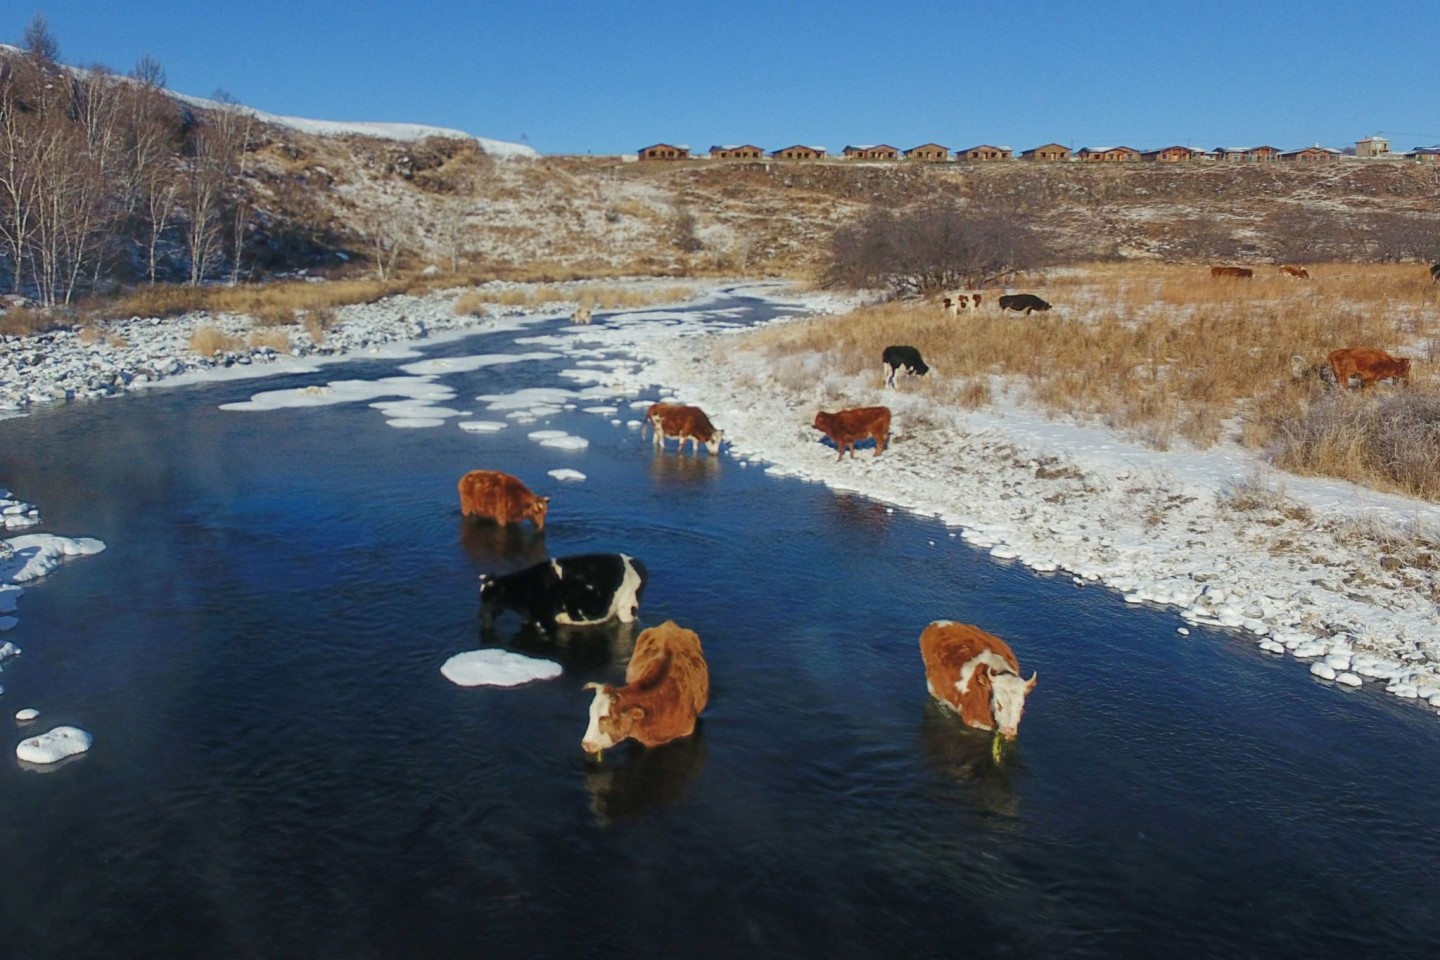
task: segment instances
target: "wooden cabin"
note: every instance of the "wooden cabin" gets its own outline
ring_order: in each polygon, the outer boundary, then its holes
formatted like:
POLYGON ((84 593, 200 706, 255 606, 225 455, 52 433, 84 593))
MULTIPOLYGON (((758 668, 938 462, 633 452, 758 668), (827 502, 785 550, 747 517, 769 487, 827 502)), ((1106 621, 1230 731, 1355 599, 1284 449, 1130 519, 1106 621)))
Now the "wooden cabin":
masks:
POLYGON ((1137 161, 1141 159, 1141 154, 1138 150, 1124 146, 1117 146, 1113 147, 1085 147, 1075 152, 1075 156, 1082 161, 1091 162, 1126 162, 1137 161))
POLYGON ((754 160, 763 158, 764 152, 759 146, 748 145, 718 145, 710 147, 709 156, 713 159, 725 160, 732 159, 754 160))
POLYGON ((1187 147, 1175 145, 1151 151, 1142 152, 1141 157, 1145 161, 1167 163, 1184 162, 1194 159, 1196 151, 1187 147))
POLYGON ((771 158, 786 160, 816 160, 824 158, 826 154, 825 148, 798 144, 774 151, 770 154, 771 158))
POLYGON ((846 159, 891 161, 898 160, 900 155, 898 149, 888 145, 868 145, 846 146, 841 153, 846 159))
POLYGON ((1021 152, 1021 159, 1037 161, 1064 161, 1070 159, 1072 152, 1068 147, 1055 143, 1043 145, 1021 152))
POLYGON ((1013 151, 1008 147, 988 145, 979 145, 965 150, 956 152, 956 158, 965 161, 991 161, 1012 159, 1013 151))
POLYGON ((949 149, 941 145, 933 143, 928 143, 910 149, 903 152, 906 159, 918 161, 931 162, 947 161, 951 158, 949 149))
POLYGON ((1324 148, 1317 145, 1286 152, 1280 154, 1280 160, 1291 162, 1328 162, 1338 160, 1342 155, 1340 151, 1332 148, 1324 148))
POLYGON ((689 159, 690 152, 688 147, 660 143, 643 148, 638 151, 638 159, 642 161, 661 160, 680 160, 689 159))

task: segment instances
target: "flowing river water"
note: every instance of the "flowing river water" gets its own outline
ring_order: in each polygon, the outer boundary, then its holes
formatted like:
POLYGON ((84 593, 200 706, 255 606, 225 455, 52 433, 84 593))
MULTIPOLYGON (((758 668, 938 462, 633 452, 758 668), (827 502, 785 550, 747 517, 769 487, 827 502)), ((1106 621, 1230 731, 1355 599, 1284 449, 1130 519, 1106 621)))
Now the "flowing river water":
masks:
MULTIPOLYGON (((52 409, 0 423, 0 481, 41 508, 47 530, 109 544, 26 589, 0 704, 13 743, 57 723, 76 723, 96 736, 89 754, 41 771, 0 761, 0 954, 11 958, 888 957, 1436 957, 1440 946, 1440 728, 1429 714, 1374 692, 1318 688, 1306 672, 1220 630, 1177 635, 1178 616, 989 558, 939 523, 722 458, 656 452, 634 429, 576 408, 484 436, 455 428, 395 429, 364 402, 256 413, 220 410, 260 390, 394 376, 403 360, 362 360, 279 381, 213 383, 52 409), (628 651, 625 630, 549 645, 521 635, 510 620, 480 636, 475 576, 562 554, 623 550, 650 569, 640 626, 673 619, 700 633, 712 675, 712 701, 694 738, 647 752, 629 745, 588 764, 580 749, 592 680, 620 680, 628 651), (1038 679, 1015 749, 995 764, 989 739, 929 703, 916 641, 932 619, 971 621, 1007 639, 1038 679), (461 473, 478 467, 510 471, 553 499, 544 535, 462 523, 454 486, 461 473), (559 661, 561 677, 516 688, 459 688, 439 673, 450 655, 494 644, 559 661), (543 426, 590 440, 582 451, 544 448, 525 435, 543 426), (44 711, 34 729, 9 719, 24 705, 44 711), (567 466, 587 479, 563 484, 546 473, 567 466)), ((560 385, 574 361, 556 357, 445 375, 458 407, 485 415, 473 396, 560 385)), ((505 330, 423 347, 427 358, 534 351, 505 330)), ((726 318, 765 315, 764 302, 723 301, 726 318)))

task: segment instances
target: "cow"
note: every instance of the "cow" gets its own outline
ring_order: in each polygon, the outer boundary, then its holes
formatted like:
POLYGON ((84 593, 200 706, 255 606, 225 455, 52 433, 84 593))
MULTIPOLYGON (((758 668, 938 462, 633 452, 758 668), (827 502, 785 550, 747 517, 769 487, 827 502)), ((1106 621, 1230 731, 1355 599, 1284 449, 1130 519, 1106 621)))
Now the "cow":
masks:
POLYGON ((481 623, 488 629, 497 612, 508 610, 518 613, 525 624, 533 625, 546 634, 553 633, 556 626, 596 626, 612 620, 629 623, 634 621, 648 578, 647 570, 639 560, 622 553, 577 555, 548 559, 510 574, 480 575, 481 623))
POLYGON ((716 430, 706 414, 699 407, 666 403, 655 403, 648 408, 645 422, 642 426, 642 436, 646 428, 653 428, 655 447, 663 449, 666 438, 675 438, 678 442, 677 452, 683 452, 687 439, 691 444, 693 453, 697 454, 702 443, 712 456, 718 455, 723 437, 723 431, 716 430))
POLYGON ((698 634, 669 621, 645 630, 637 638, 625 674, 626 685, 618 688, 610 684, 587 683, 583 689, 595 692, 589 711, 589 724, 582 740, 583 751, 598 759, 602 751, 630 738, 647 747, 655 747, 693 734, 697 719, 709 701, 709 674, 698 634))
POLYGON ((517 478, 499 471, 473 470, 466 474, 457 482, 462 516, 474 518, 490 518, 502 525, 521 524, 527 519, 532 522, 536 531, 543 531, 550 498, 535 495, 517 478))
POLYGON ((895 387, 895 376, 903 368, 908 375, 925 375, 930 369, 924 362, 918 349, 907 345, 892 345, 886 347, 882 354, 882 368, 886 377, 885 386, 895 387))
POLYGON ((998 297, 998 306, 1002 311, 1007 310, 1018 312, 1023 311, 1027 316, 1033 311, 1047 311, 1051 309, 1051 305, 1036 295, 1030 294, 1011 294, 998 297))
POLYGON ((590 324, 592 316, 592 308, 588 305, 582 304, 577 306, 570 316, 570 321, 575 324, 590 324))
POLYGON ((1431 264, 1430 269, 1431 283, 1440 282, 1440 262, 1431 264))
POLYGON ((997 730, 1005 739, 1015 739, 1027 696, 1034 689, 1038 673, 1026 680, 1020 676, 1018 662, 1012 649, 1001 639, 975 626, 942 620, 933 622, 923 630, 919 640, 928 692, 944 706, 957 713, 967 725, 983 730, 997 730))
POLYGON ((817 413, 813 425, 835 443, 839 451, 838 460, 843 458, 845 450, 848 446, 853 460, 855 443, 872 437, 876 443, 875 456, 879 457, 885 448, 890 430, 891 412, 888 407, 875 406, 844 410, 832 413, 822 411, 817 413))
POLYGON ((963 309, 965 305, 963 296, 947 296, 943 298, 942 303, 943 309, 945 314, 952 318, 956 317, 958 309, 963 309))
POLYGON ((1404 386, 1409 386, 1411 363, 1410 358, 1394 357, 1382 350, 1366 347, 1352 347, 1332 351, 1327 358, 1337 386, 1348 390, 1352 376, 1360 379, 1359 389, 1364 390, 1379 380, 1394 379, 1404 386))
POLYGON ((977 292, 971 295, 973 302, 974 309, 979 310, 981 307, 981 294, 977 292))
POLYGON ((1225 266, 1214 265, 1210 267, 1210 274, 1212 278, 1241 278, 1248 279, 1253 277, 1253 270, 1247 267, 1225 266))
POLYGON ((1308 271, 1302 266, 1291 264, 1286 264, 1278 266, 1278 271, 1282 274, 1293 278, 1304 279, 1311 279, 1308 271))

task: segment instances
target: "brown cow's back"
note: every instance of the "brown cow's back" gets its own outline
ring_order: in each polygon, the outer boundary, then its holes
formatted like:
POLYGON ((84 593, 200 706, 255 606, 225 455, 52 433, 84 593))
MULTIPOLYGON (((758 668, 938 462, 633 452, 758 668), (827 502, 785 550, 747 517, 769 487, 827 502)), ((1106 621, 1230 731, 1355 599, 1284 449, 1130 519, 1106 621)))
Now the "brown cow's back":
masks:
POLYGON ((1210 273, 1212 278, 1253 278, 1253 272, 1251 268, 1231 266, 1223 266, 1218 265, 1210 267, 1210 273))
POLYGON ((1335 350, 1329 354, 1328 359, 1337 387, 1344 389, 1348 388, 1351 377, 1359 377, 1361 390, 1365 389, 1379 380, 1395 378, 1408 385, 1410 372, 1410 359, 1394 357, 1384 350, 1367 347, 1349 347, 1335 350))
POLYGON ((693 734, 698 716, 708 704, 710 686, 707 666, 697 633, 669 621, 645 630, 638 636, 626 672, 626 686, 618 688, 601 684, 586 685, 597 692, 592 709, 592 722, 583 744, 591 753, 630 738, 650 748, 693 734), (597 713, 603 703, 604 713, 597 713))
POLYGON ((996 655, 1013 671, 1018 672, 1018 661, 1010 647, 1001 639, 973 625, 944 621, 938 621, 929 625, 921 634, 920 646, 930 693, 960 715, 967 725, 983 729, 991 729, 996 725, 991 703, 990 669, 975 670, 969 678, 967 692, 962 696, 956 686, 962 679, 966 664, 987 652, 996 655))

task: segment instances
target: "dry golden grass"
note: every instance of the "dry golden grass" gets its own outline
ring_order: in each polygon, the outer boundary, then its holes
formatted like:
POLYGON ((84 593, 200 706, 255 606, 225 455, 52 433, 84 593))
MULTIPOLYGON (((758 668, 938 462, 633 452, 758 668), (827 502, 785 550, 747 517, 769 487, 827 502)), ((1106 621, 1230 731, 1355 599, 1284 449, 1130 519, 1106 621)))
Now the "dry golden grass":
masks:
POLYGON ((694 287, 677 286, 657 287, 594 285, 562 285, 543 284, 531 286, 496 288, 479 288, 467 291, 458 297, 453 308, 454 314, 483 316, 488 306, 494 304, 532 309, 563 303, 575 302, 593 309, 635 308, 687 299, 694 294, 694 287))
MULTIPOLYGON (((1046 411, 1112 427, 1163 450, 1182 440, 1203 449, 1228 436, 1254 448, 1275 448, 1332 390, 1315 378, 1291 379, 1292 356, 1314 365, 1339 346, 1368 345, 1417 358, 1414 397, 1440 395, 1424 366, 1440 345, 1435 293, 1422 265, 1321 265, 1309 268, 1314 280, 1295 280, 1262 266, 1253 280, 1211 280, 1206 265, 1107 264, 1070 271, 1020 287, 1057 305, 1049 313, 1003 314, 994 307, 996 292, 985 291, 986 309, 947 316, 937 301, 900 302, 758 332, 750 342, 773 354, 823 354, 825 368, 850 375, 878 368, 877 358, 888 344, 909 344, 918 347, 928 363, 965 387, 922 386, 939 400, 971 406, 988 402, 991 377, 1000 377, 1046 411)), ((1403 476, 1385 466, 1378 441, 1396 417, 1340 431, 1341 418, 1332 416, 1313 427, 1304 443, 1291 443, 1284 466, 1440 499, 1440 454, 1432 489, 1427 457, 1411 456, 1403 476)), ((1339 399, 1361 407, 1371 400, 1346 396, 1339 399)), ((1418 444, 1418 427, 1407 434, 1418 444)), ((1440 436, 1427 442, 1440 449, 1440 436)))
POLYGON ((340 280, 320 283, 297 281, 217 287, 195 287, 175 285, 160 285, 141 287, 120 297, 84 304, 85 314, 112 317, 169 317, 202 310, 214 313, 242 313, 267 323, 294 323, 296 311, 376 301, 409 290, 409 283, 401 281, 340 280))
POLYGON ((278 352, 287 353, 291 350, 289 335, 286 331, 279 329, 269 329, 253 331, 246 340, 250 348, 268 348, 278 352))
POLYGON ((240 349, 246 344, 243 339, 212 326, 200 326, 192 332, 189 342, 191 351, 200 356, 207 357, 212 356, 217 352, 232 352, 240 349))

